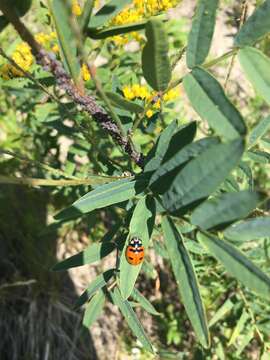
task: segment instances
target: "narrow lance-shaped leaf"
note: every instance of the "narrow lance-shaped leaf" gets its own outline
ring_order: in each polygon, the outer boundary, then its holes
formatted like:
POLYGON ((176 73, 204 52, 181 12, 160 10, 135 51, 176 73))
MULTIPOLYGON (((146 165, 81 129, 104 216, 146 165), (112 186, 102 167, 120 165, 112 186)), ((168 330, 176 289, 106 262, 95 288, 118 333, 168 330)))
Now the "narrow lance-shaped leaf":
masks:
POLYGON ((212 146, 200 154, 194 159, 189 162, 174 178, 167 190, 163 195, 163 204, 168 211, 176 212, 183 208, 192 207, 202 200, 208 197, 226 178, 232 169, 236 166, 240 159, 244 150, 244 145, 242 140, 236 140, 226 144, 220 144, 212 146))
POLYGON ((270 217, 258 217, 245 220, 236 224, 231 225, 224 233, 225 237, 233 240, 240 241, 246 241, 253 240, 261 238, 270 237, 270 217))
POLYGON ((127 5, 131 4, 133 0, 111 0, 100 9, 95 15, 91 17, 89 24, 89 28, 96 28, 101 27, 105 25, 112 19, 127 5))
POLYGON ((55 216, 55 219, 60 220, 64 220, 75 218, 81 216, 94 210, 125 201, 135 196, 140 193, 144 189, 145 183, 143 180, 138 180, 123 179, 100 186, 93 190, 88 193, 81 198, 74 202, 72 206, 62 211, 55 216))
POLYGON ((208 347, 210 342, 205 312, 197 282, 196 276, 191 259, 186 249, 181 235, 176 228, 171 219, 164 217, 162 220, 162 227, 164 235, 164 240, 168 251, 174 274, 182 300, 189 318, 196 333, 201 343, 204 347, 208 347))
POLYGON ((196 10, 195 15, 192 22, 192 27, 188 37, 187 56, 187 64, 189 68, 192 68, 203 63, 207 56, 210 48, 213 35, 214 31, 216 16, 216 11, 218 6, 219 0, 199 0, 196 10))
POLYGON ((139 113, 143 112, 144 110, 144 108, 134 102, 126 100, 126 99, 116 93, 110 92, 106 92, 106 96, 108 97, 112 104, 113 105, 119 108, 130 111, 130 112, 139 113))
POLYGON ((148 172, 156 170, 161 164, 165 155, 166 152, 169 146, 170 141, 177 128, 177 123, 176 121, 172 121, 161 133, 152 149, 151 149, 147 155, 145 162, 144 172, 148 172))
POLYGON ((107 27, 103 29, 99 30, 90 28, 88 29, 87 33, 90 38, 97 39, 103 39, 114 36, 129 33, 135 31, 143 30, 144 29, 147 22, 145 21, 141 21, 135 23, 123 25, 107 27))
POLYGON ((255 291, 257 294, 269 299, 270 291, 270 278, 264 273, 241 252, 233 246, 227 242, 223 241, 216 237, 200 233, 198 235, 198 239, 208 250, 211 254, 221 262, 229 273, 241 282, 251 290, 255 291))
POLYGON ((168 161, 164 161, 157 169, 151 177, 149 184, 154 186, 154 189, 159 189, 160 185, 164 185, 164 181, 170 173, 175 171, 179 166, 184 165, 188 161, 193 158, 197 156, 202 152, 213 145, 217 145, 219 142, 218 138, 204 138, 192 143, 188 144, 183 147, 179 144, 178 150, 176 152, 168 161))
POLYGON ((254 88, 267 103, 270 104, 270 74, 269 70, 270 64, 270 59, 259 50, 251 47, 247 47, 240 50, 238 54, 241 66, 243 69, 249 81, 250 81, 254 88))
POLYGON ((113 301, 116 306, 118 306, 122 314, 126 320, 130 328, 134 334, 138 339, 146 350, 152 353, 154 353, 152 345, 147 336, 143 328, 132 307, 128 301, 123 299, 119 290, 116 286, 113 291, 110 292, 113 301))
POLYGON ((243 118, 239 112, 226 96, 222 87, 214 77, 208 72, 200 68, 194 68, 191 73, 190 73, 184 77, 183 84, 188 97, 195 111, 204 119, 205 119, 218 135, 222 136, 224 139, 231 140, 246 134, 246 127, 243 118))
POLYGON ((229 299, 227 299, 217 311, 209 322, 209 328, 219 321, 221 319, 228 313, 231 311, 234 305, 232 301, 229 299))
POLYGON ((68 71, 76 84, 80 84, 81 81, 80 76, 80 65, 77 57, 76 50, 76 40, 75 35, 70 24, 71 9, 70 8, 65 0, 49 0, 48 2, 50 11, 52 15, 54 22, 60 47, 61 56, 68 71))
POLYGON ((115 244, 110 242, 103 242, 100 244, 93 244, 87 247, 85 250, 78 253, 56 264, 52 269, 54 271, 61 271, 69 269, 75 267, 82 266, 86 264, 90 264, 103 258, 112 252, 115 248, 115 244))
POLYGON ((149 313, 153 315, 160 315, 160 313, 158 313, 154 307, 144 295, 135 288, 134 288, 131 295, 134 301, 137 301, 141 306, 144 309, 149 313))
POLYGON ((113 275, 115 270, 114 269, 110 269, 101 274, 94 279, 87 288, 80 296, 76 301, 73 308, 77 308, 81 306, 89 300, 96 292, 97 291, 106 285, 108 281, 112 278, 113 275))
POLYGON ((270 116, 266 116, 268 117, 261 119, 258 124, 254 127, 250 133, 249 138, 249 148, 250 148, 257 144, 257 143, 266 133, 270 128, 270 116))
POLYGON ((261 201, 263 197, 260 193, 256 192, 246 191, 239 191, 241 192, 226 193, 205 202, 203 204, 196 208, 191 217, 191 222, 196 225, 205 230, 218 226, 225 225, 225 226, 234 221, 246 217, 257 205, 261 201))
POLYGON ((251 16, 247 20, 243 25, 237 35, 234 42, 234 46, 240 47, 248 45, 252 45, 258 40, 268 33, 270 32, 270 0, 266 0, 259 6, 257 8, 251 16))
POLYGON ((83 324, 84 326, 89 328, 98 318, 101 314, 105 303, 105 295, 102 290, 99 290, 92 298, 86 308, 83 319, 83 324))
POLYGON ((148 83, 154 90, 159 91, 164 91, 167 87, 171 78, 171 67, 168 55, 168 42, 166 33, 164 29, 162 21, 154 19, 149 21, 146 26, 146 31, 147 43, 143 49, 142 56, 142 68, 144 77, 148 83))
POLYGON ((128 298, 132 292, 135 283, 141 268, 142 264, 136 265, 132 265, 127 262, 125 252, 127 246, 129 241, 133 237, 138 237, 142 242, 145 251, 147 251, 149 240, 151 236, 153 229, 155 218, 155 203, 153 199, 149 197, 142 197, 138 202, 133 213, 130 224, 129 229, 129 234, 127 239, 126 244, 122 252, 120 262, 120 287, 121 293, 124 299, 128 298))
POLYGON ((239 337, 239 336, 243 330, 246 323, 249 318, 249 314, 244 310, 243 311, 240 318, 239 319, 234 329, 230 339, 228 343, 228 346, 230 346, 234 344, 239 337))

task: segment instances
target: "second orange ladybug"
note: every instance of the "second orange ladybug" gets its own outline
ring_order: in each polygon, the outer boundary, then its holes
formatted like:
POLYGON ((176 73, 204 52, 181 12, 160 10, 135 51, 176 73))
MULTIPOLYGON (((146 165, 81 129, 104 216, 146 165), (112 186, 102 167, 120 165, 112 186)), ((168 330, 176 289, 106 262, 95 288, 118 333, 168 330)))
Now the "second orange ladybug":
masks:
POLYGON ((126 255, 126 259, 130 265, 136 265, 140 264, 143 260, 144 256, 144 248, 141 241, 138 237, 133 237, 130 241, 128 246, 127 246, 125 254, 126 255))

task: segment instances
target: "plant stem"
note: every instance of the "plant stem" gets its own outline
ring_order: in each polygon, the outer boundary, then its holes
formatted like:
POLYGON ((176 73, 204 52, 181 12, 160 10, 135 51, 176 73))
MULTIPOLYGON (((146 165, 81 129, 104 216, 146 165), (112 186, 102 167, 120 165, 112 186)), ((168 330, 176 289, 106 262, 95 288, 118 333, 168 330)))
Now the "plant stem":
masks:
POLYGON ((95 185, 107 183, 114 180, 118 180, 120 178, 118 177, 96 176, 90 176, 86 179, 75 179, 77 180, 71 179, 70 180, 64 179, 57 180, 51 179, 43 179, 24 177, 19 178, 17 177, 11 177, 0 175, 0 184, 14 184, 18 185, 39 186, 68 186, 91 185, 95 185))

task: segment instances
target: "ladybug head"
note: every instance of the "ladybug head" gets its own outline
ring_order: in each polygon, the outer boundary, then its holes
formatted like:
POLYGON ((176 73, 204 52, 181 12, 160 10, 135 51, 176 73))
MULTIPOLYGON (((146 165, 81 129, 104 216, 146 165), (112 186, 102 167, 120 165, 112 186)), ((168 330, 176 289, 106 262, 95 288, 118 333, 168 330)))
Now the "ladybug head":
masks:
POLYGON ((135 237, 132 237, 130 241, 130 245, 135 246, 142 246, 142 242, 139 237, 133 236, 135 237))

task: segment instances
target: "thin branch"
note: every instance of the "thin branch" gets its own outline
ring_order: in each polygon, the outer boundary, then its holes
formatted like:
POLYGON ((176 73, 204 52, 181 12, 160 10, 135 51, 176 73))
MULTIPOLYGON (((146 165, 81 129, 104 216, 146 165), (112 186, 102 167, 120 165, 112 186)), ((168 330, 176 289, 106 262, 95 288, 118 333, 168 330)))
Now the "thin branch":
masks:
POLYGON ((2 0, 0 4, 0 9, 17 31, 24 41, 28 43, 32 50, 32 52, 36 59, 38 64, 40 64, 46 71, 50 71, 55 77, 58 86, 68 94, 77 105, 80 105, 81 109, 91 115, 102 128, 111 135, 113 139, 131 158, 139 167, 143 168, 144 159, 142 154, 136 151, 130 143, 128 137, 123 136, 117 125, 102 107, 98 105, 94 97, 90 95, 85 95, 80 93, 63 67, 62 63, 57 60, 54 54, 46 52, 36 41, 30 32, 21 21, 14 11, 11 10, 7 0, 2 0))
MULTIPOLYGON (((246 0, 244 0, 242 4, 242 9, 240 18, 239 23, 239 27, 240 29, 246 19, 248 7, 248 1, 246 0)), ((235 60, 237 53, 234 53, 232 57, 230 62, 228 70, 224 84, 224 90, 226 90, 231 73, 235 62, 235 60)))
POLYGON ((76 180, 72 179, 70 180, 62 179, 58 180, 50 179, 43 179, 24 177, 18 178, 20 177, 12 177, 0 175, 0 184, 13 184, 17 185, 38 186, 69 186, 92 185, 97 185, 107 183, 114 180, 118 180, 120 178, 118 177, 94 176, 90 176, 86 179, 80 179, 76 180))

